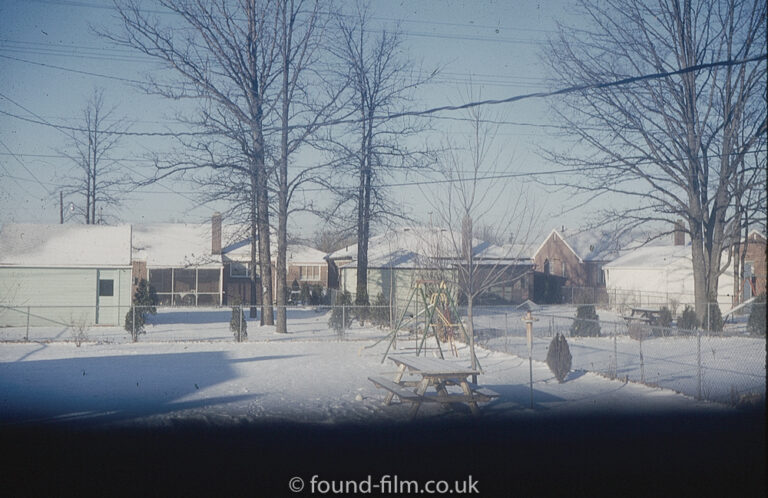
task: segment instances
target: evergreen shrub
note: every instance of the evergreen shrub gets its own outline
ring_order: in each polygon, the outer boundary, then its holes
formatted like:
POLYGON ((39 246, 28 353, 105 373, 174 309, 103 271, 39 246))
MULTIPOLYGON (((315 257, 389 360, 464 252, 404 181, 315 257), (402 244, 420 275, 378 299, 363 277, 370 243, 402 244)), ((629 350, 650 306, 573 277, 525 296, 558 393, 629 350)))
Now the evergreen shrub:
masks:
POLYGON ((571 369, 572 362, 572 358, 566 338, 562 333, 558 333, 553 338, 549 346, 546 361, 550 369, 557 379, 559 383, 563 383, 571 369))
POLYGON ((591 336, 600 337, 600 330, 599 317, 596 312, 594 305, 580 305, 577 309, 577 316, 570 328, 570 332, 571 336, 593 337, 591 336))
POLYGON ((766 337, 766 294, 761 294, 753 303, 748 321, 747 328, 751 335, 766 337))

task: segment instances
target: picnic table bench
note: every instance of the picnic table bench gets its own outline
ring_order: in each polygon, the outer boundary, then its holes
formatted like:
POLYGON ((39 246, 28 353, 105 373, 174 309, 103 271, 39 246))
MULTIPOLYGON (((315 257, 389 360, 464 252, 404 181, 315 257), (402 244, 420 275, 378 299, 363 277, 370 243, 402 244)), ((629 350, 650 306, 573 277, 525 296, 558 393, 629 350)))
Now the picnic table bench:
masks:
POLYGON ((478 371, 460 366, 451 361, 397 354, 387 357, 397 365, 398 369, 393 379, 389 379, 382 377, 368 377, 375 385, 388 391, 384 404, 389 405, 396 395, 403 402, 412 403, 411 416, 415 417, 422 403, 429 402, 446 404, 457 403, 464 403, 469 405, 471 412, 475 415, 479 414, 478 403, 490 401, 500 395, 490 389, 480 387, 468 381, 469 376, 479 375, 478 371), (449 386, 457 386, 461 388, 461 393, 448 391, 449 386), (402 379, 406 373, 414 375, 416 379, 402 379), (434 388, 434 393, 427 392, 430 387, 434 388))

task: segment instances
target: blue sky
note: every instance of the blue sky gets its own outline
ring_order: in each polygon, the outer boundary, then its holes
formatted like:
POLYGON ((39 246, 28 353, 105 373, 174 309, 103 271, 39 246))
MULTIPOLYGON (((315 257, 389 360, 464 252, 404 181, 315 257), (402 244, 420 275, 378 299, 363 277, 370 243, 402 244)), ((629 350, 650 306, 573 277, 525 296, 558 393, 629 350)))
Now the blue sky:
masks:
MULTIPOLYGON (((94 88, 103 88, 106 105, 116 107, 115 114, 131 122, 131 131, 152 132, 179 129, 172 117, 180 104, 148 96, 118 78, 138 79, 158 69, 152 61, 129 49, 117 48, 92 33, 88 26, 113 27, 114 18, 107 0, 0 0, 0 110, 17 116, 0 115, 0 222, 59 222, 59 186, 62 178, 71 172, 74 164, 63 154, 71 149, 71 140, 64 131, 25 121, 18 117, 77 127, 83 109, 94 88)), ((462 103, 470 85, 485 98, 502 98, 545 89, 545 71, 538 59, 547 38, 554 34, 556 19, 565 17, 564 2, 448 1, 373 2, 372 11, 374 23, 389 27, 399 23, 410 57, 428 71, 440 66, 440 75, 417 95, 416 108, 462 103)), ((551 141, 548 101, 532 100, 488 108, 494 118, 508 123, 498 127, 498 171, 516 173, 555 168, 539 159, 536 150, 551 141)), ((201 205, 194 199, 194 186, 176 181, 154 185, 128 194, 121 207, 108 213, 115 222, 179 221, 200 222, 222 205, 201 205)), ((527 190, 536 201, 544 233, 555 226, 578 226, 589 213, 583 209, 563 214, 562 208, 577 202, 561 193, 548 193, 533 184, 515 184, 513 189, 527 190)), ((168 138, 126 137, 113 152, 123 167, 140 177, 153 174, 152 166, 144 159, 148 154, 169 148, 168 138)), ((414 217, 427 222, 431 208, 423 201, 425 187, 399 186, 392 195, 414 217)), ((463 137, 467 132, 461 113, 441 113, 434 123, 429 140, 463 137)), ((292 231, 308 237, 319 224, 318 220, 304 214, 293 219, 292 231)), ((505 203, 500 199, 487 221, 492 222, 506 210, 505 203)))

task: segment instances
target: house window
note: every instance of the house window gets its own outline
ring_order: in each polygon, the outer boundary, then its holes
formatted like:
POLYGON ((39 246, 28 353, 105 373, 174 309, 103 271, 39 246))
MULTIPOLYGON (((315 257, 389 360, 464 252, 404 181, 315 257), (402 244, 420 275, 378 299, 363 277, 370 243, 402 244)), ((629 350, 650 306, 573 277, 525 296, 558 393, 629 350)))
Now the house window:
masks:
POLYGON ((567 278, 566 264, 563 260, 563 262, 561 262, 562 272, 562 276, 563 278, 567 278))
POLYGON ((549 259, 545 259, 544 264, 544 273, 547 275, 551 274, 550 273, 550 263, 549 259))
POLYGON ((114 280, 110 279, 108 280, 99 280, 99 297, 110 297, 114 295, 114 280))
POLYGON ((320 281, 320 266, 299 266, 299 280, 320 281))
POLYGON ((243 263, 230 263, 230 276, 236 278, 250 278, 250 269, 248 265, 243 263))

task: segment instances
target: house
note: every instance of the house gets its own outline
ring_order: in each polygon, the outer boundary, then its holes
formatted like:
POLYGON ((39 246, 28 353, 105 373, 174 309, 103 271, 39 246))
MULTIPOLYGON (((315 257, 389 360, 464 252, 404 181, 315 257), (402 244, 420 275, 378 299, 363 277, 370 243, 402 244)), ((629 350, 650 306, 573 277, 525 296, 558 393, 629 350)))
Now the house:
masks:
POLYGON ((622 249, 629 241, 626 236, 618 237, 615 232, 607 231, 576 231, 566 230, 564 226, 560 231, 553 229, 544 241, 534 253, 534 260, 537 272, 562 278, 564 285, 575 287, 605 287, 605 280, 603 270, 603 266, 617 257, 622 249))
POLYGON ((0 304, 7 307, 0 315, 0 326, 93 325, 120 325, 131 304, 131 226, 14 224, 5 224, 0 234, 0 304))
MULTIPOLYGON (((747 240, 742 242, 740 249, 744 254, 744 259, 743 278, 740 278, 738 296, 735 297, 737 301, 743 302, 754 296, 766 293, 766 236, 756 230, 752 230, 748 235, 747 240)), ((739 302, 734 302, 734 305, 739 304, 739 302)), ((734 258, 739 257, 735 253, 734 258)))
MULTIPOLYGON (((462 257, 460 235, 455 232, 431 227, 405 227, 374 237, 369 240, 368 257, 368 294, 370 303, 380 294, 401 308, 405 306, 416 283, 421 280, 444 280, 456 282, 458 278, 457 266, 462 264, 466 257, 462 257)), ((476 281, 488 289, 479 297, 475 303, 520 303, 531 297, 533 292, 533 264, 529 257, 517 253, 518 246, 497 246, 474 238, 472 244, 473 258, 476 269, 476 281), (495 285, 486 285, 490 280, 495 285)), ((354 296, 356 289, 357 267, 357 245, 351 245, 332 253, 328 257, 331 267, 331 274, 337 277, 332 280, 340 291, 347 291, 354 296)))
MULTIPOLYGON (((681 245, 651 246, 636 249, 605 265, 606 281, 606 289, 610 304, 617 308, 632 306, 666 307, 675 308, 679 305, 694 305, 695 301, 691 245, 681 245)), ((717 301, 722 311, 729 310, 732 306, 733 275, 732 265, 720 276, 717 301)), ((723 261, 728 260, 725 253, 723 261)))
MULTIPOLYGON (((224 225, 220 214, 214 213, 210 224, 170 224, 134 225, 134 281, 145 277, 156 290, 160 306, 214 306, 244 303, 256 305, 261 303, 260 280, 257 267, 255 283, 251 278, 251 240, 248 227, 241 225, 224 225)), ((324 253, 303 245, 289 244, 287 248, 287 282, 290 287, 293 282, 317 284, 327 287, 328 275, 328 265, 324 253)), ((273 248, 272 261, 273 288, 276 288, 276 248, 273 248)))
POLYGON ((211 241, 211 226, 206 224, 157 223, 159 224, 133 225, 132 257, 134 285, 141 279, 146 279, 157 292, 159 306, 214 306, 225 304, 224 268, 220 251, 217 255, 211 241))

